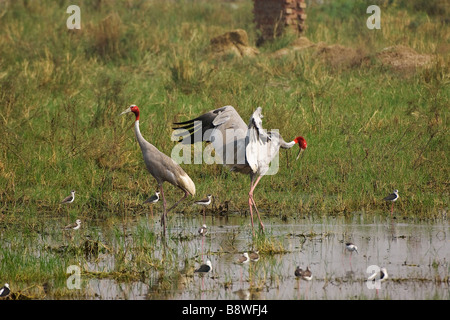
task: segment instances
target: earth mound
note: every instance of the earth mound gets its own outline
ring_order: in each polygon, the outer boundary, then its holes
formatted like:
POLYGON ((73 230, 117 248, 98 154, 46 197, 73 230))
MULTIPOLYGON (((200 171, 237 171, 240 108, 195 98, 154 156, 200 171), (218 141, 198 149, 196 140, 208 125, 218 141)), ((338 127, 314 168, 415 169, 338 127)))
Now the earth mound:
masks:
POLYGON ((389 67, 396 71, 403 72, 413 72, 419 67, 424 67, 429 64, 432 60, 432 56, 427 54, 419 54, 413 49, 406 46, 400 45, 396 45, 385 48, 376 54, 376 59, 380 61, 382 65, 388 66, 389 67))
POLYGON ((259 51, 255 48, 250 46, 248 42, 248 37, 246 31, 242 29, 236 29, 215 37, 210 40, 210 50, 212 54, 216 57, 233 54, 239 57, 252 57, 258 55, 259 51))

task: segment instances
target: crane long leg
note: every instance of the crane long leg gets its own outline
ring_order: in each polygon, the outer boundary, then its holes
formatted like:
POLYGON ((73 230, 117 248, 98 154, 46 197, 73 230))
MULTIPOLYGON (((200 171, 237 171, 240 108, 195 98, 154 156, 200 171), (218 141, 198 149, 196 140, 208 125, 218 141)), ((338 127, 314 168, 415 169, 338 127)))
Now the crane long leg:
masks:
POLYGON ((160 191, 163 201, 163 212, 161 216, 161 224, 163 227, 163 231, 165 236, 165 227, 166 227, 165 223, 166 211, 166 200, 164 194, 162 185, 160 185, 160 191))
POLYGON ((171 211, 173 209, 183 200, 188 196, 188 192, 185 191, 185 193, 182 198, 175 203, 168 211, 167 209, 167 213, 171 211))
POLYGON ((254 234, 254 226, 253 219, 252 204, 252 200, 249 192, 249 201, 248 199, 249 204, 249 208, 251 217, 251 220, 252 230, 254 234))
POLYGON ((256 212, 259 220, 260 222, 260 226, 264 231, 264 226, 261 220, 259 212, 257 208, 256 203, 254 200, 253 195, 252 197, 252 202, 256 212))
POLYGON ((166 224, 167 214, 169 212, 177 206, 181 201, 187 197, 188 193, 189 192, 185 192, 184 196, 170 208, 167 211, 167 205, 166 200, 164 194, 162 184, 160 187, 160 191, 163 201, 163 212, 161 216, 161 224, 163 227, 164 236, 165 234, 166 224))
POLYGON ((252 230, 253 228, 253 219, 252 206, 254 206, 257 213, 258 218, 260 223, 260 226, 264 232, 264 226, 261 220, 260 215, 253 197, 253 192, 259 182, 262 177, 263 176, 259 176, 253 184, 253 177, 252 179, 251 188, 249 194, 249 204, 252 222, 252 230))

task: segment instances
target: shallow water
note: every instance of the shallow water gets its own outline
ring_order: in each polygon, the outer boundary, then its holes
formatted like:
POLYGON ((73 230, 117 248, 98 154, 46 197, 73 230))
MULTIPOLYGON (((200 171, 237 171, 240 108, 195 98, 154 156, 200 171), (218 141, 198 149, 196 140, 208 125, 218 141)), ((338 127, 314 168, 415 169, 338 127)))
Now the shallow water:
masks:
MULTIPOLYGON (((208 232, 206 237, 197 236, 197 230, 203 223, 203 217, 191 218, 176 215, 171 218, 165 249, 160 238, 156 239, 154 257, 165 259, 165 251, 180 259, 176 263, 168 264, 167 269, 150 272, 150 276, 140 281, 118 281, 109 278, 101 279, 90 277, 82 279, 85 299, 174 299, 205 300, 266 299, 275 300, 322 299, 449 299, 450 242, 449 226, 447 220, 434 223, 408 223, 389 218, 364 218, 357 216, 350 220, 345 218, 309 219, 297 219, 284 222, 276 218, 264 219, 266 228, 265 237, 272 243, 283 248, 285 252, 272 254, 262 254, 259 261, 243 265, 235 264, 236 259, 244 252, 254 250, 248 218, 235 217, 219 218, 206 217, 208 232), (389 279, 379 284, 381 289, 377 290, 367 282, 369 266, 387 267, 389 279), (313 271, 313 281, 298 280, 294 275, 295 266, 308 267, 313 271), (206 275, 192 274, 188 271, 198 267, 208 257, 211 261, 214 269, 206 275), (344 243, 350 241, 358 246, 359 254, 347 252, 344 243), (191 264, 186 269, 186 260, 191 264)), ((159 234, 159 222, 142 217, 126 222, 131 242, 133 232, 138 226, 155 230, 159 234)), ((87 264, 90 271, 114 269, 114 259, 106 252, 87 264)), ((103 225, 97 224, 95 232, 101 235, 103 225)), ((85 226, 85 233, 89 233, 89 226, 85 226)))
MULTIPOLYGON (((450 229, 446 219, 430 222, 412 222, 408 219, 397 219, 367 214, 354 214, 351 218, 339 217, 317 218, 290 218, 286 221, 276 217, 264 218, 266 232, 253 239, 249 218, 233 214, 227 217, 197 216, 171 215, 165 241, 161 236, 161 228, 156 213, 154 219, 145 216, 115 217, 99 220, 84 218, 81 229, 71 233, 75 237, 69 239, 62 234, 61 227, 67 223, 66 218, 46 219, 40 228, 25 231, 2 229, 3 252, 11 257, 14 251, 20 250, 39 259, 60 262, 53 267, 67 269, 66 263, 78 265, 82 268, 81 289, 68 289, 66 279, 51 281, 44 296, 41 292, 36 298, 53 299, 107 299, 220 300, 258 299, 267 300, 328 299, 435 299, 446 300, 450 299, 449 286, 450 229), (378 291, 368 279, 371 267, 387 267, 389 278, 380 284, 378 291), (253 251, 258 246, 261 252, 260 260, 243 265, 234 263, 243 253, 253 251), (108 248, 94 255, 85 255, 84 245, 87 238, 94 240, 108 248), (294 272, 297 266, 310 268, 313 273, 313 281, 296 279, 294 272), (209 257, 214 268, 210 273, 203 275, 193 273, 209 257), (345 250, 345 242, 354 242, 358 247, 358 253, 351 253, 345 250), (197 230, 205 221, 209 233, 204 237, 198 235, 197 230)), ((20 287, 41 286, 42 282, 24 283, 20 287)), ((17 283, 3 276, 1 280, 19 287, 17 283)))

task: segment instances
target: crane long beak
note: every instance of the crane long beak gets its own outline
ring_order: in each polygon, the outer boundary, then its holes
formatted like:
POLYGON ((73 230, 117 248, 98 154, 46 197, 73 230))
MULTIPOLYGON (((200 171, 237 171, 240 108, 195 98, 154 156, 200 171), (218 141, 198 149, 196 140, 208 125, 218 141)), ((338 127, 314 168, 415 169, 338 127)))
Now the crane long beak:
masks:
POLYGON ((302 151, 305 149, 299 148, 300 149, 296 158, 297 161, 302 153, 302 151))
POLYGON ((122 112, 119 116, 123 115, 127 113, 131 112, 131 108, 127 108, 126 110, 122 112))

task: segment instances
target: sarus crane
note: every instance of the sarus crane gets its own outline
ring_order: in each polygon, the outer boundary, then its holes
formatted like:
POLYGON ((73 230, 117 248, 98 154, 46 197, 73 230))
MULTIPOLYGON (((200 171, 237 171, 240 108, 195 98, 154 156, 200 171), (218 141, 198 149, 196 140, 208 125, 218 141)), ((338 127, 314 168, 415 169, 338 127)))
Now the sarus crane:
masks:
POLYGON ((251 217, 252 230, 254 230, 253 217, 253 206, 255 209, 260 223, 260 227, 264 232, 264 226, 261 220, 253 195, 254 190, 263 175, 267 174, 271 162, 279 152, 279 148, 288 149, 298 144, 300 149, 296 159, 298 159, 301 152, 307 148, 306 140, 300 135, 290 142, 286 142, 277 131, 267 131, 262 128, 262 108, 259 106, 250 118, 248 125, 244 122, 236 110, 231 106, 225 106, 220 108, 210 111, 194 119, 182 122, 173 123, 178 127, 172 128, 179 131, 175 131, 175 136, 184 138, 181 143, 192 144, 201 141, 211 142, 217 155, 218 154, 222 164, 233 171, 249 175, 251 180, 248 203, 251 217))
POLYGON ((173 209, 184 199, 189 195, 194 196, 195 194, 195 185, 191 178, 186 173, 173 159, 161 152, 153 145, 144 139, 140 131, 139 122, 140 111, 136 105, 132 105, 120 114, 121 115, 132 112, 135 116, 135 120, 134 129, 137 140, 141 149, 146 167, 149 172, 156 180, 159 187, 160 193, 163 200, 163 212, 161 216, 161 224, 163 227, 163 231, 165 235, 167 213, 173 209), (167 210, 166 201, 163 190, 163 182, 168 182, 182 190, 184 194, 182 198, 174 204, 171 208, 167 210))

